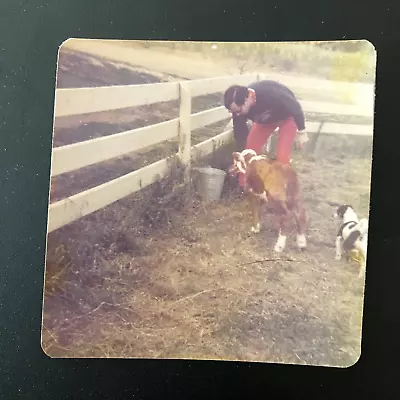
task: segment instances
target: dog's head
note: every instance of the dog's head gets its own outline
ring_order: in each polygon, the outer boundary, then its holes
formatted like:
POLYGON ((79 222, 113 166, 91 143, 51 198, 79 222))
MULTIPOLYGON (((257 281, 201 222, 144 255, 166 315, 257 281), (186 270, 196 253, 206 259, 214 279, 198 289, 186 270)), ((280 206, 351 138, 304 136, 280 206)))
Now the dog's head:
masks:
POLYGON ((353 212, 354 212, 352 206, 348 204, 342 204, 344 205, 340 205, 333 214, 333 217, 336 219, 343 219, 346 213, 351 210, 353 212))
POLYGON ((235 174, 239 172, 244 173, 245 173, 247 167, 251 158, 257 155, 257 154, 254 150, 250 149, 246 149, 241 152, 235 152, 232 154, 233 160, 233 165, 229 170, 230 174, 235 174))

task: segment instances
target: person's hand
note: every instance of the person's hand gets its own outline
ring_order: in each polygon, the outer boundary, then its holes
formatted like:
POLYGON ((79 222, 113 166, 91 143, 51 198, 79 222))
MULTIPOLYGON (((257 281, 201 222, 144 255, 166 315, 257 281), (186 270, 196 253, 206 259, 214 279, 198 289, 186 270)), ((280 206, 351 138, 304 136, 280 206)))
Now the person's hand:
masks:
POLYGON ((232 177, 236 176, 239 172, 239 171, 238 167, 234 164, 230 166, 228 170, 228 174, 232 177))
POLYGON ((295 144, 297 149, 303 149, 304 145, 308 140, 308 136, 306 131, 304 130, 300 131, 299 130, 295 138, 295 144))

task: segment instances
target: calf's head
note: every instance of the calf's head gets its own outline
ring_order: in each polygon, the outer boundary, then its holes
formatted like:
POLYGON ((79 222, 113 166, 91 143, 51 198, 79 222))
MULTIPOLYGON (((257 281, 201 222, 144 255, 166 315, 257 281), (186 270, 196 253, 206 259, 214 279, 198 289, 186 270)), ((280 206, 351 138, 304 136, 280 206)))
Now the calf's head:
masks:
POLYGON ((246 149, 241 152, 235 152, 232 154, 233 160, 233 165, 230 170, 231 173, 239 173, 237 172, 245 173, 247 167, 251 159, 252 158, 258 154, 253 150, 251 149, 246 149))

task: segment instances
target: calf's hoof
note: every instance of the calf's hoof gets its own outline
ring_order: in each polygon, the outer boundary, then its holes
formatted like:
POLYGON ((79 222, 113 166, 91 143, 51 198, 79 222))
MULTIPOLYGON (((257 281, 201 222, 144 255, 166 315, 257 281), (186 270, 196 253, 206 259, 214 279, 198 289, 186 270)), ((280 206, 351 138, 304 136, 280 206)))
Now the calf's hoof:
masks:
POLYGON ((278 253, 284 252, 282 251, 284 250, 286 243, 286 236, 282 236, 280 235, 274 247, 274 251, 278 253))
POLYGON ((252 226, 251 229, 251 233, 259 233, 260 231, 260 224, 255 225, 257 226, 252 226))
POLYGON ((301 235, 297 235, 297 240, 296 240, 298 248, 303 251, 305 250, 307 246, 307 242, 306 238, 304 234, 299 234, 301 235))

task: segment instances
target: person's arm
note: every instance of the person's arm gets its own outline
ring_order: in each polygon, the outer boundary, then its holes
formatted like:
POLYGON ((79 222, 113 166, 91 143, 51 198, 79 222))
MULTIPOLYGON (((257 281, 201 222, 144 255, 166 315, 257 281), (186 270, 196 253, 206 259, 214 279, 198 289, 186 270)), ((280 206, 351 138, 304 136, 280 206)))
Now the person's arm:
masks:
POLYGON ((243 115, 237 115, 233 114, 232 116, 234 137, 238 147, 240 148, 240 151, 245 149, 246 145, 247 135, 248 137, 249 129, 247 123, 247 117, 243 115))
POLYGON ((293 115, 293 117, 295 121, 297 127, 300 132, 305 130, 305 119, 303 111, 301 108, 300 104, 299 107, 294 108, 293 115))
POLYGON ((294 107, 293 116, 294 119, 298 130, 298 132, 296 136, 296 147, 302 149, 304 146, 308 141, 308 137, 307 133, 305 129, 305 119, 303 111, 301 106, 299 102, 296 100, 298 107, 294 107))
POLYGON ((301 105, 295 97, 290 95, 286 92, 281 92, 281 97, 282 101, 291 113, 296 124, 298 131, 303 131, 305 128, 305 119, 303 111, 301 105))
POLYGON ((300 149, 304 147, 305 143, 308 142, 308 136, 305 130, 305 117, 301 105, 295 97, 295 96, 291 94, 286 91, 281 91, 279 94, 279 100, 283 106, 285 106, 292 115, 298 130, 298 132, 295 139, 295 143, 296 147, 300 149))

